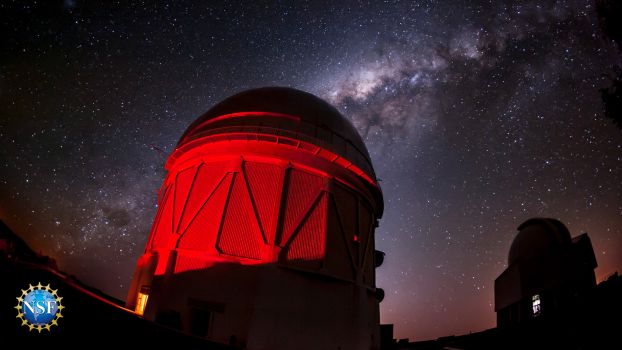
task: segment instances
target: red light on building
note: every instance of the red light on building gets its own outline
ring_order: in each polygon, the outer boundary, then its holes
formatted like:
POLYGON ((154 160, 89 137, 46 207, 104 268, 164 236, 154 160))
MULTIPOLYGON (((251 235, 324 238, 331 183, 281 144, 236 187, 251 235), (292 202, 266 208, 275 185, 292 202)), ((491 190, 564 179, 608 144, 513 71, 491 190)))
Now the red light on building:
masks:
POLYGON ((140 258, 128 297, 127 307, 144 310, 144 317, 220 342, 240 341, 250 349, 329 348, 356 349, 377 348, 379 344, 378 295, 384 294, 375 287, 375 267, 380 264, 374 242, 374 230, 383 210, 383 201, 365 145, 352 125, 330 105, 311 94, 287 88, 261 88, 247 91, 231 97, 216 105, 189 127, 166 163, 168 173, 158 197, 159 208, 144 255, 140 258), (140 291, 149 290, 148 300, 140 291))

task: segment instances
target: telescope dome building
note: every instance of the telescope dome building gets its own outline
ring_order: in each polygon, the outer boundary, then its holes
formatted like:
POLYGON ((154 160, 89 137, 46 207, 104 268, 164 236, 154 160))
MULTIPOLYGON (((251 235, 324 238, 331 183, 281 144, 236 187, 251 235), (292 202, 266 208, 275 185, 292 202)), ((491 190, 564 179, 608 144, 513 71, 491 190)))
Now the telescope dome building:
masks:
POLYGON ((508 267, 495 281, 495 310, 497 314, 497 327, 508 328, 526 324, 537 320, 544 322, 560 324, 560 320, 570 320, 578 318, 585 313, 586 306, 590 305, 589 298, 596 286, 595 268, 597 264, 590 238, 584 233, 572 238, 567 227, 557 219, 549 218, 531 218, 518 227, 518 232, 511 245, 508 258, 508 267))
POLYGON ((249 90, 230 97, 216 105, 190 125, 166 162, 167 175, 158 196, 158 210, 144 253, 138 262, 127 299, 127 306, 147 318, 214 341, 254 349, 375 349, 379 347, 379 304, 385 293, 375 284, 375 270, 383 261, 385 254, 375 249, 374 231, 383 212, 383 199, 367 149, 356 129, 333 107, 314 95, 289 88, 270 87, 249 90))

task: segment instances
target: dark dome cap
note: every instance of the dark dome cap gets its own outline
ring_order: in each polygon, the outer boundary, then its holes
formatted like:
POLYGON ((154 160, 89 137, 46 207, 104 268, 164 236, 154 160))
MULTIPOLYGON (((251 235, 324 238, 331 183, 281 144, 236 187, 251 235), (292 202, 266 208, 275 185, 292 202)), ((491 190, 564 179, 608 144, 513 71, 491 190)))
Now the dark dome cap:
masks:
POLYGON ((328 103, 312 94, 291 88, 279 87, 265 87, 244 91, 227 98, 213 107, 190 125, 181 138, 177 146, 178 148, 191 141, 204 136, 230 132, 245 133, 264 133, 290 137, 303 141, 310 142, 335 153, 356 165, 375 181, 376 179, 367 148, 354 126, 338 110, 328 103))
POLYGON ((543 255, 550 254, 553 250, 562 246, 571 244, 571 237, 567 228, 563 223, 556 219, 550 218, 532 218, 521 224, 518 228, 519 232, 513 241, 509 252, 508 263, 510 265, 516 262, 520 259, 526 259, 543 256, 543 255))

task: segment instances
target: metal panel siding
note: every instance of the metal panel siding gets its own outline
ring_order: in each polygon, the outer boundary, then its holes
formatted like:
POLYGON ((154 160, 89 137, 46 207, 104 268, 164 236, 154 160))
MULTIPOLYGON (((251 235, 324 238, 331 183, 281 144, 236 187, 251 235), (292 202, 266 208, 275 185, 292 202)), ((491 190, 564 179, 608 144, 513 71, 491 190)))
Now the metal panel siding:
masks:
POLYGON ((284 190, 286 190, 283 216, 281 228, 281 234, 280 245, 283 246, 288 242, 296 226, 305 214, 312 202, 316 197, 322 186, 324 181, 321 177, 310 174, 297 169, 290 169, 287 178, 287 184, 284 190))
POLYGON ((180 222, 179 232, 184 232, 184 231, 192 219, 196 216, 198 211, 215 189, 219 183, 226 174, 223 170, 223 164, 213 164, 201 164, 197 172, 192 189, 187 199, 186 207, 180 222))
POLYGON ((352 262, 352 255, 351 250, 348 245, 350 243, 347 239, 341 228, 341 222, 340 224, 336 204, 334 199, 328 199, 327 220, 326 247, 325 266, 326 272, 332 275, 348 280, 354 279, 354 274, 355 268, 352 262))
POLYGON ((276 222, 275 217, 278 213, 278 209, 279 201, 281 196, 279 191, 283 180, 284 170, 275 165, 252 162, 245 162, 244 169, 246 177, 259 219, 261 226, 266 237, 269 242, 273 240, 276 222))
POLYGON ((174 206, 173 211, 173 232, 178 233, 178 229, 180 220, 184 210, 186 203, 188 199, 188 195, 192 187, 194 180, 196 172, 196 166, 193 166, 178 173, 176 177, 175 196, 174 206))
POLYGON ((172 211, 174 192, 174 185, 172 185, 165 195, 163 204, 157 226, 154 233, 154 237, 152 241, 152 249, 165 248, 169 248, 169 243, 172 237, 172 211))
POLYGON ((181 255, 177 257, 175 262, 174 273, 178 273, 195 270, 200 270, 206 267, 208 263, 205 259, 194 257, 187 256, 181 255))
POLYGON ((336 184, 333 189, 333 193, 336 204, 336 210, 343 228, 343 232, 345 236, 347 244, 350 249, 356 267, 358 268, 360 257, 359 258, 360 243, 355 241, 354 236, 360 236, 358 226, 358 201, 355 195, 350 191, 344 188, 340 185, 336 184))
POLYGON ((319 262, 324 259, 326 240, 327 202, 327 197, 324 193, 317 202, 292 238, 286 249, 286 261, 294 264, 298 262, 305 264, 311 263, 315 266, 319 267, 319 262))
POLYGON ((219 184, 215 189, 205 204, 200 209, 180 239, 179 248, 203 251, 214 251, 216 239, 220 228, 225 204, 231 183, 232 174, 228 174, 219 184))
POLYGON ((257 221, 255 217, 249 195, 241 173, 236 173, 233 182, 232 187, 226 209, 223 223, 218 241, 218 247, 221 252, 225 254, 247 258, 256 259, 261 259, 261 249, 263 246, 263 241, 257 221))

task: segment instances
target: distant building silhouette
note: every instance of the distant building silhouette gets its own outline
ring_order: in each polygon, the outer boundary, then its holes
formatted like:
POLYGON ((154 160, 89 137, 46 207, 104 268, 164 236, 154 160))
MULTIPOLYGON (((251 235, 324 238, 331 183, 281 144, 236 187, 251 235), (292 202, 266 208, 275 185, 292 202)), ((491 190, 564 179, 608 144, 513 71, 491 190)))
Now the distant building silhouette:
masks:
POLYGON ((550 319, 565 315, 578 314, 596 285, 595 270, 597 263, 590 240, 586 232, 573 238, 564 224, 557 220, 549 218, 534 218, 526 221, 518 227, 519 232, 512 244, 510 249, 507 268, 495 281, 495 310, 497 314, 497 327, 502 328, 509 327, 536 319, 550 319))
POLYGON ((508 350, 541 349, 622 349, 620 333, 622 329, 622 277, 616 272, 597 285, 594 270, 597 264, 590 240, 586 233, 572 238, 567 228, 558 220, 546 218, 533 218, 521 224, 510 249, 507 268, 495 281, 495 310, 497 314, 497 328, 461 335, 447 335, 437 339, 412 342, 393 340, 393 325, 381 325, 382 350, 504 349, 508 350))

